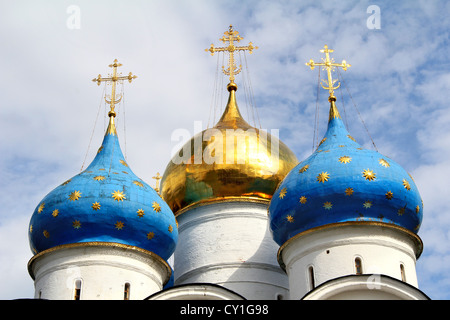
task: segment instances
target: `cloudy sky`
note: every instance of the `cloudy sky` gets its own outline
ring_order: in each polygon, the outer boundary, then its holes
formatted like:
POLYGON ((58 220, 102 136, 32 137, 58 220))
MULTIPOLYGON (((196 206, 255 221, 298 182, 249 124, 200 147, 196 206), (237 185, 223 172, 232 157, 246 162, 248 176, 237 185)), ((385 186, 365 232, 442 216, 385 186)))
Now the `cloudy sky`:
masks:
POLYGON ((0 117, 0 260, 0 300, 33 297, 34 287, 26 267, 32 254, 29 248, 27 232, 30 217, 39 201, 54 188, 79 172, 89 164, 101 143, 107 120, 107 110, 102 102, 103 87, 90 81, 99 74, 108 75, 108 66, 116 57, 123 65, 119 71, 139 75, 132 83, 124 83, 125 94, 117 119, 122 148, 133 171, 146 182, 153 185, 155 172, 163 173, 175 146, 180 142, 170 138, 175 129, 185 129, 194 134, 194 121, 201 121, 204 130, 210 122, 216 121, 225 101, 215 104, 213 96, 226 100, 226 78, 215 74, 224 57, 203 51, 212 44, 222 45, 219 39, 231 23, 244 39, 242 45, 251 41, 260 49, 241 57, 248 67, 236 80, 238 86, 237 99, 244 117, 252 123, 244 88, 252 89, 254 105, 263 130, 279 129, 280 137, 302 160, 311 154, 315 140, 324 134, 328 110, 327 93, 322 89, 317 101, 318 68, 312 71, 304 62, 321 59, 320 49, 326 44, 335 51, 333 56, 339 63, 343 58, 353 66, 342 72, 342 89, 337 91, 338 105, 352 135, 364 147, 373 148, 372 139, 379 152, 401 164, 414 178, 424 202, 424 219, 419 234, 424 243, 424 251, 417 263, 419 287, 432 299, 450 299, 450 204, 448 200, 450 193, 450 115, 446 98, 450 88, 449 58, 450 3, 446 1, 264 1, 155 0, 151 1, 0 1, 0 84, 1 88, 0 117), (378 17, 368 9, 372 4, 380 8, 378 17), (218 92, 215 84, 224 85, 218 92))

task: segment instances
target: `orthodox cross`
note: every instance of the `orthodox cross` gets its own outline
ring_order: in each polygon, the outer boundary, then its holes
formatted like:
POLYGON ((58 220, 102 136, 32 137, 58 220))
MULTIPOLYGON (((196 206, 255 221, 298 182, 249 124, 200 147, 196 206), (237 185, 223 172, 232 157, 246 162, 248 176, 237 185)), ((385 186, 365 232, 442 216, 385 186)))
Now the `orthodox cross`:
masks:
POLYGON ((105 78, 99 75, 91 81, 96 82, 99 86, 101 82, 112 82, 112 87, 111 100, 107 100, 105 95, 105 101, 109 104, 111 109, 107 115, 115 117, 116 113, 115 112, 115 104, 120 102, 122 98, 122 93, 118 99, 116 96, 116 81, 127 80, 131 83, 133 79, 137 78, 137 75, 132 75, 131 71, 127 76, 123 76, 117 74, 117 68, 123 65, 115 59, 113 64, 108 65, 113 68, 113 72, 112 76, 105 78))
POLYGON ((323 69, 326 69, 328 78, 327 80, 322 80, 322 86, 325 90, 329 90, 330 95, 328 100, 332 99, 336 100, 334 93, 335 89, 339 88, 340 84, 341 83, 335 84, 337 80, 333 80, 332 77, 331 71, 337 67, 341 67, 345 72, 349 66, 350 67, 352 66, 343 59, 341 64, 334 63, 334 58, 330 58, 329 53, 335 52, 331 48, 330 50, 326 44, 323 49, 319 52, 325 53, 325 58, 326 59, 322 58, 323 63, 315 63, 312 59, 305 65, 309 65, 313 71, 315 66, 323 66, 323 69))
POLYGON ((204 50, 211 52, 211 56, 216 52, 221 52, 228 51, 229 55, 229 61, 227 70, 223 65, 222 67, 223 73, 229 77, 230 83, 234 83, 235 75, 239 74, 242 69, 241 64, 238 69, 235 63, 234 55, 235 51, 249 51, 250 55, 254 50, 258 49, 258 47, 253 46, 252 42, 249 42, 248 46, 235 46, 234 42, 238 42, 243 39, 237 31, 233 30, 232 24, 230 25, 229 30, 225 32, 223 37, 219 39, 225 44, 229 43, 227 47, 214 47, 214 44, 211 44, 210 48, 204 50))
POLYGON ((154 189, 158 194, 160 190, 159 187, 159 181, 162 177, 160 175, 158 171, 156 175, 157 176, 151 177, 156 180, 156 185, 154 189))

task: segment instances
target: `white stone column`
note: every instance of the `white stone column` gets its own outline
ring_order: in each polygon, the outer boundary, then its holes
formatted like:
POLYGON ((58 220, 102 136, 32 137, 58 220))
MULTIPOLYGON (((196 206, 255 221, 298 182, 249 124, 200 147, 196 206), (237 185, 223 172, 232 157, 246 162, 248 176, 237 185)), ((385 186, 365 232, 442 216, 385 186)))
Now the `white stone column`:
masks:
POLYGON ((177 216, 179 231, 179 239, 174 255, 175 285, 194 283, 211 283, 221 285, 243 296, 247 299, 279 299, 288 297, 288 277, 278 264, 276 257, 278 246, 273 240, 268 229, 267 201, 242 201, 228 201, 209 203, 192 208, 177 216))

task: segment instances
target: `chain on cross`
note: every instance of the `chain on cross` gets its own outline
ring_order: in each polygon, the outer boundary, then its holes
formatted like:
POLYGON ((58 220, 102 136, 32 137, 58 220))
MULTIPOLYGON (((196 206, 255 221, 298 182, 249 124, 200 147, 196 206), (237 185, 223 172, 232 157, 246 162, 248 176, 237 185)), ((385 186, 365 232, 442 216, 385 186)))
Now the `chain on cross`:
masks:
POLYGON ((110 106, 110 111, 108 114, 111 118, 111 116, 115 117, 116 113, 115 112, 115 104, 120 102, 122 98, 122 93, 117 99, 116 94, 116 82, 118 81, 127 80, 131 83, 133 79, 137 78, 137 76, 132 74, 132 72, 129 73, 128 76, 122 76, 117 74, 117 67, 123 66, 116 58, 113 63, 108 66, 113 68, 113 74, 108 77, 102 77, 99 73, 98 77, 93 79, 92 81, 97 83, 99 86, 101 82, 111 82, 112 84, 111 100, 107 100, 105 95, 105 100, 110 106))
POLYGON ((324 89, 329 91, 329 100, 335 100, 336 98, 334 95, 334 90, 340 87, 340 83, 335 84, 337 80, 333 80, 331 72, 337 67, 341 67, 345 72, 349 66, 350 67, 352 66, 343 59, 341 64, 335 63, 333 58, 330 59, 329 53, 335 52, 331 48, 330 50, 326 44, 323 49, 319 51, 325 54, 325 58, 326 59, 322 58, 323 63, 315 63, 312 58, 306 65, 309 65, 313 71, 315 66, 321 66, 327 70, 327 80, 322 80, 321 84, 324 89))
POLYGON ((235 46, 235 42, 239 42, 243 39, 237 31, 233 30, 232 24, 230 25, 229 30, 225 32, 223 37, 219 39, 226 45, 228 41, 228 47, 216 47, 212 43, 209 49, 205 49, 205 51, 209 51, 213 56, 215 52, 223 52, 228 51, 229 55, 229 61, 227 70, 223 65, 222 70, 225 75, 229 76, 230 83, 234 83, 235 75, 239 74, 242 69, 242 65, 239 66, 239 68, 236 66, 234 54, 237 51, 249 51, 250 54, 259 47, 253 45, 251 41, 247 46, 235 46))

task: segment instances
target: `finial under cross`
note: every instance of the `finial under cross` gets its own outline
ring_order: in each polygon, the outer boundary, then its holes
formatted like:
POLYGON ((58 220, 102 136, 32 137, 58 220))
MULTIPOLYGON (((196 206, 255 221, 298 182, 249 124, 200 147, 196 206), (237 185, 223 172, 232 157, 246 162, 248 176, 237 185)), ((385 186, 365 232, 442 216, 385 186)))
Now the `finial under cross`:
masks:
POLYGON ((160 175, 158 171, 156 175, 156 176, 151 177, 156 180, 156 185, 154 189, 158 194, 160 190, 159 185, 159 181, 162 177, 160 175))
POLYGON ((340 87, 340 82, 335 86, 337 80, 333 80, 331 72, 336 67, 342 67, 343 70, 346 71, 348 67, 352 67, 343 59, 341 64, 335 63, 333 58, 330 59, 329 53, 335 52, 331 48, 330 50, 326 44, 323 49, 319 51, 325 54, 325 58, 326 59, 322 58, 323 63, 315 63, 312 59, 305 65, 309 65, 313 71, 315 66, 323 66, 323 69, 326 69, 328 78, 327 80, 322 80, 323 83, 321 84, 324 89, 329 90, 330 95, 328 100, 336 100, 336 97, 334 95, 334 90, 340 87))
POLYGON ((123 65, 115 59, 113 64, 111 64, 108 66, 113 68, 113 73, 111 77, 103 78, 99 73, 98 77, 93 79, 92 81, 97 83, 99 86, 101 82, 112 82, 112 87, 111 100, 107 100, 105 95, 105 101, 110 104, 111 111, 107 115, 115 117, 116 113, 115 112, 115 104, 120 102, 122 98, 122 93, 119 98, 116 98, 116 81, 127 80, 131 83, 133 79, 138 77, 130 72, 127 76, 122 76, 117 74, 117 68, 123 65))
POLYGON ((238 69, 235 63, 234 55, 235 51, 249 51, 250 54, 259 47, 253 45, 251 41, 247 46, 235 46, 234 42, 238 42, 243 39, 237 31, 233 30, 232 24, 230 25, 229 30, 225 32, 223 37, 219 39, 225 44, 229 43, 227 47, 216 47, 212 43, 209 49, 205 49, 205 51, 209 51, 213 56, 215 52, 221 52, 228 51, 229 55, 229 61, 227 70, 223 65, 222 67, 223 73, 229 77, 230 83, 234 84, 235 76, 240 73, 242 68, 241 64, 238 69))

